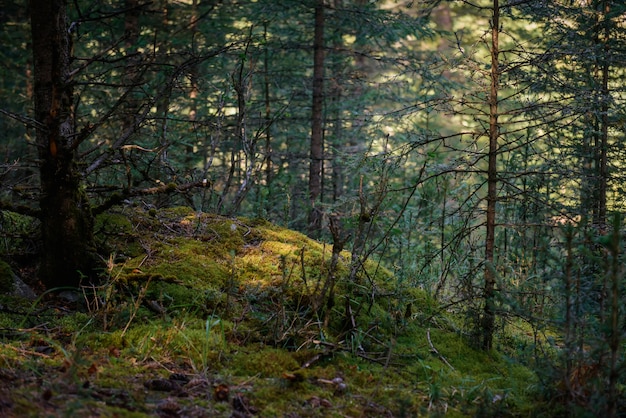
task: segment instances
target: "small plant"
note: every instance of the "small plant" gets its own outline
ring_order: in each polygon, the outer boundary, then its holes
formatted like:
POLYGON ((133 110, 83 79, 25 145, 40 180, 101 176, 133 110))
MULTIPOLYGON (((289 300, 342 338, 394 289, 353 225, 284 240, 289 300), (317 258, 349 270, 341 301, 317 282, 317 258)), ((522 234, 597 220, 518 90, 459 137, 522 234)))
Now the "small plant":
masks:
POLYGON ((212 366, 215 366, 215 361, 219 362, 222 355, 227 346, 226 334, 223 321, 213 313, 203 323, 203 328, 200 333, 198 329, 187 327, 184 321, 180 322, 175 328, 186 343, 182 346, 182 350, 187 352, 187 357, 191 365, 195 372, 206 376, 212 366))

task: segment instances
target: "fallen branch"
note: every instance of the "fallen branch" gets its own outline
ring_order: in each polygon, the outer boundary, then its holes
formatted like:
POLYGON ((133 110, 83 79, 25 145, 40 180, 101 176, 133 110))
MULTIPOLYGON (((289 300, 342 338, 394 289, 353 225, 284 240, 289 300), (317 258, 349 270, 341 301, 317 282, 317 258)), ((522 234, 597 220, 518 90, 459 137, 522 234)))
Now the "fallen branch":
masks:
POLYGON ((104 212, 112 207, 123 203, 127 199, 132 197, 153 195, 162 194, 181 193, 194 188, 199 188, 206 187, 210 184, 205 180, 199 181, 179 185, 174 183, 160 184, 159 186, 133 190, 125 190, 120 193, 114 193, 103 203, 92 209, 92 213, 96 215, 104 212))
POLYGON ((442 362, 444 362, 450 369, 454 371, 455 369, 446 359, 443 355, 442 356, 434 346, 431 340, 430 333, 430 327, 427 331, 427 339, 432 353, 436 354, 442 362))

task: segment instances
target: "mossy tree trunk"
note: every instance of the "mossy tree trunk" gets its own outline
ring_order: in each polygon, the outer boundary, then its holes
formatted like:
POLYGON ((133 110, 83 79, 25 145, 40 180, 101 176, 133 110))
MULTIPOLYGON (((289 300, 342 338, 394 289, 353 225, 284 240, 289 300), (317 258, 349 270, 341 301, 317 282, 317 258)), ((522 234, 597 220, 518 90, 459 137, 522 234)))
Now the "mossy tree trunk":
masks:
POLYGON ((76 165, 78 138, 76 134, 73 107, 73 84, 70 66, 71 42, 67 21, 65 0, 31 0, 29 5, 32 35, 32 48, 34 63, 34 95, 35 117, 41 126, 36 135, 40 167, 41 191, 40 204, 42 228, 43 252, 39 276, 48 288, 63 286, 77 286, 85 275, 90 276, 95 266, 93 254, 93 225, 90 207, 85 194, 81 187, 81 175, 76 165))

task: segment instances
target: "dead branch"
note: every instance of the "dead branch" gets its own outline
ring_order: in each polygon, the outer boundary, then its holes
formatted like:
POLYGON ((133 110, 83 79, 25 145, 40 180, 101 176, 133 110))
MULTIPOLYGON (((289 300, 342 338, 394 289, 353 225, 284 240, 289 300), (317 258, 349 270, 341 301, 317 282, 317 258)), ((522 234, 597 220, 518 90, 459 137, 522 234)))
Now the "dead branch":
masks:
POLYGON ((431 352, 438 356, 440 360, 446 364, 450 369, 454 371, 455 369, 446 359, 443 355, 442 356, 434 346, 431 340, 430 333, 430 327, 427 331, 427 338, 430 348, 431 352))
POLYGON ((162 184, 158 186, 143 189, 131 190, 125 190, 121 193, 115 193, 103 203, 92 210, 95 215, 102 213, 112 207, 120 204, 132 197, 162 194, 180 193, 194 188, 205 187, 210 184, 205 180, 178 185, 174 183, 162 184))

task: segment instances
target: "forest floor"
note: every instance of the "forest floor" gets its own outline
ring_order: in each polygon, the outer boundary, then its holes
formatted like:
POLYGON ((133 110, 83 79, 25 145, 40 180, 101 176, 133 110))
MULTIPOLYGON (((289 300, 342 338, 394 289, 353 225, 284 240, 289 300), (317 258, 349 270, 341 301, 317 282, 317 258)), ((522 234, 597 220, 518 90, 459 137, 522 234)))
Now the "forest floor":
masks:
MULTIPOLYGON (((503 329, 492 353, 473 349, 468 325, 462 316, 443 309, 413 283, 402 283, 380 265, 370 261, 356 282, 347 282, 350 254, 342 254, 336 267, 332 267, 332 246, 259 220, 223 218, 182 208, 156 211, 126 208, 99 217, 96 229, 100 252, 107 258, 106 278, 96 285, 84 285, 80 290, 50 289, 33 301, 4 295, 0 301, 0 417, 70 416, 75 417, 279 417, 540 416, 551 416, 537 397, 541 385, 534 372, 517 358, 532 347, 533 331, 521 324, 503 329)), ((15 270, 24 277, 27 272, 14 265, 15 270)))

